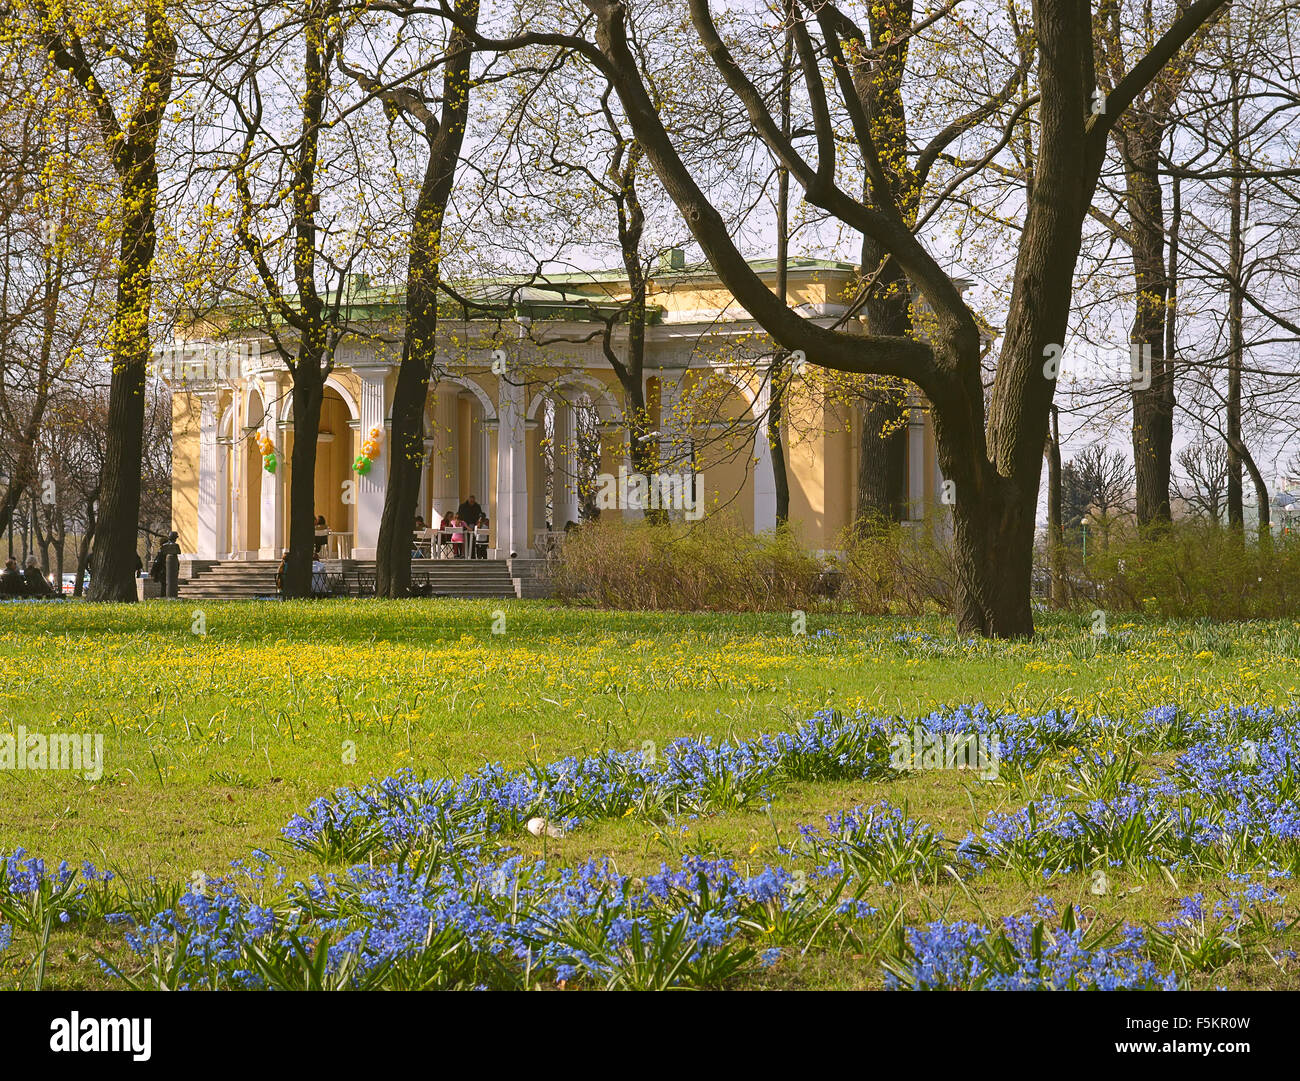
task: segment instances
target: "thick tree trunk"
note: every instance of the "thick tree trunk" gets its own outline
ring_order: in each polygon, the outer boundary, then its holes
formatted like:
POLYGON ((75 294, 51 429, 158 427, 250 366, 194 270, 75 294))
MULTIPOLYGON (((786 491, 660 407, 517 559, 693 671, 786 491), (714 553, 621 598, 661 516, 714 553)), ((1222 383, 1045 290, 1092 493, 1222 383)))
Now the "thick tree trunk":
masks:
POLYGON ((409 595, 411 582, 412 534, 423 472, 425 428, 424 404, 427 400, 430 383, 429 369, 419 360, 408 361, 408 352, 405 348, 395 388, 386 492, 379 532, 377 556, 377 594, 382 597, 399 598, 409 595))
POLYGON ((409 111, 423 124, 429 155, 413 220, 408 259, 406 321, 403 352, 394 393, 389 471, 378 539, 376 592, 381 596, 395 598, 410 594, 412 534, 424 462, 425 410, 436 357, 437 305, 442 252, 441 234, 465 132, 471 86, 468 72, 473 53, 467 34, 476 25, 479 9, 478 0, 458 0, 455 11, 469 24, 452 32, 443 79, 442 108, 440 119, 408 97, 393 97, 391 104, 409 111))
POLYGON ((999 494, 988 500, 963 501, 959 493, 954 509, 954 545, 958 569, 957 623, 959 632, 987 637, 1012 638, 1032 636, 1034 629, 1029 583, 1032 575, 1034 524, 1037 500, 1028 498, 1014 486, 1006 483, 991 487, 999 494))
MULTIPOLYGON (((995 378, 986 418, 979 327, 955 283, 920 246, 897 209, 880 214, 849 198, 833 181, 833 149, 838 135, 823 108, 816 116, 820 158, 816 170, 775 134, 760 92, 745 76, 716 28, 706 0, 691 0, 691 15, 702 44, 759 129, 803 185, 810 201, 883 245, 925 297, 935 318, 923 345, 911 339, 870 335, 860 344, 801 319, 764 287, 736 247, 725 221, 692 177, 643 82, 626 34, 626 6, 616 0, 583 0, 598 22, 591 51, 623 101, 626 114, 663 184, 733 296, 788 350, 803 349, 825 367, 916 381, 931 401, 942 470, 955 485, 954 536, 959 568, 959 627, 998 638, 1033 634, 1030 582, 1036 506, 1055 378, 1045 373, 1044 358, 1053 349, 1058 357, 1066 336, 1082 230, 1105 158, 1109 125, 1194 32, 1222 5, 1222 0, 1194 0, 1137 65, 1114 87, 1109 115, 1089 108, 1096 86, 1090 8, 1077 3, 1042 0, 1033 7, 1041 96, 1038 106, 1039 145, 995 378)), ((820 91, 817 51, 810 34, 800 31, 797 43, 815 97, 820 91)), ((875 136, 859 133, 876 192, 885 188, 875 136)), ((824 38, 838 35, 835 5, 815 7, 824 38)), ((844 71, 840 39, 831 41, 836 61, 844 71)))
POLYGON ((333 339, 324 304, 316 285, 318 242, 316 219, 319 197, 314 184, 329 80, 327 40, 332 17, 328 5, 311 4, 304 25, 304 54, 305 88, 298 155, 294 163, 293 210, 294 278, 299 290, 298 310, 291 313, 293 324, 299 328, 298 354, 291 368, 291 400, 294 428, 289 493, 289 538, 282 587, 285 596, 297 599, 312 596, 312 565, 315 555, 315 470, 325 381, 332 367, 333 339))
POLYGON ((151 153, 123 183, 125 217, 121 241, 118 289, 113 329, 112 369, 108 408, 106 449, 101 504, 88 600, 136 602, 135 571, 141 491, 146 378, 149 353, 149 323, 152 294, 152 273, 156 244, 155 215, 158 185, 155 160, 151 153))
POLYGON ((858 528, 869 530, 883 523, 903 521, 907 516, 907 501, 905 495, 907 431, 906 408, 901 398, 906 393, 900 381, 872 379, 873 387, 867 391, 862 413, 858 478, 858 528))
POLYGON ((319 350, 306 343, 298 356, 291 394, 294 434, 289 492, 289 541, 283 581, 283 592, 286 597, 302 598, 311 596, 313 562, 315 550, 315 469, 325 375, 319 350))
POLYGON ((1161 130, 1153 121, 1142 118, 1128 128, 1122 143, 1125 157, 1131 255, 1137 290, 1135 318, 1130 340, 1150 374, 1150 386, 1141 386, 1145 379, 1134 382, 1131 390, 1133 411, 1132 440, 1135 466, 1136 510, 1139 527, 1159 526, 1171 522, 1170 491, 1174 412, 1174 371, 1165 356, 1168 286, 1165 263, 1165 221, 1162 190, 1158 173, 1161 130))

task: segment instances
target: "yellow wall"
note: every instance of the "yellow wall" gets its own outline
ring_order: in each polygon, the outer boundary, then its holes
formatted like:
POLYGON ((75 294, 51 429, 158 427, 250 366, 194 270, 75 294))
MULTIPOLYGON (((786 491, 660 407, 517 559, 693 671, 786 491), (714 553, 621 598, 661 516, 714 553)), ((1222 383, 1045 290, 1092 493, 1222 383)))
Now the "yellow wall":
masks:
POLYGON ((197 550, 197 517, 199 453, 199 442, 201 406, 199 397, 179 390, 172 398, 172 526, 179 534, 178 543, 182 551, 191 553, 197 550))

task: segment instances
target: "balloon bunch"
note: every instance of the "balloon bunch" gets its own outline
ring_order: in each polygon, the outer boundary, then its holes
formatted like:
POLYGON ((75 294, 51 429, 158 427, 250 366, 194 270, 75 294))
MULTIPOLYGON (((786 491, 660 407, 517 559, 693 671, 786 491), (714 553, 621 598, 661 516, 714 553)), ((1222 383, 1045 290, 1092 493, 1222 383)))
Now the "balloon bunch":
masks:
POLYGON ((277 457, 274 443, 266 434, 258 432, 256 438, 263 457, 263 466, 267 473, 274 474, 277 466, 277 457))
POLYGON ((362 452, 354 461, 353 468, 359 475, 365 475, 370 471, 374 459, 378 457, 381 450, 382 430, 377 426, 372 428, 362 446, 362 452))

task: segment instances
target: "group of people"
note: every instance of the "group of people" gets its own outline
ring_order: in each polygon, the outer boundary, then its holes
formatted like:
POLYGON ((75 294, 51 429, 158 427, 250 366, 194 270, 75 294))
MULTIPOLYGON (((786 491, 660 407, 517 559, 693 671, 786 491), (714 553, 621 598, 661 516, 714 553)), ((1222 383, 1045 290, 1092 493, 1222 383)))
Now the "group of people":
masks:
POLYGON ((50 582, 43 574, 35 556, 29 556, 25 569, 20 569, 17 560, 11 557, 7 559, 3 570, 0 574, 0 596, 11 599, 21 597, 39 599, 53 598, 58 595, 50 582))
MULTIPOLYGON (((443 516, 439 524, 435 527, 444 539, 444 543, 450 543, 455 558, 471 558, 486 559, 489 541, 489 519, 474 495, 470 494, 456 510, 443 516)), ((417 536, 429 530, 422 516, 416 516, 413 531, 417 536)))

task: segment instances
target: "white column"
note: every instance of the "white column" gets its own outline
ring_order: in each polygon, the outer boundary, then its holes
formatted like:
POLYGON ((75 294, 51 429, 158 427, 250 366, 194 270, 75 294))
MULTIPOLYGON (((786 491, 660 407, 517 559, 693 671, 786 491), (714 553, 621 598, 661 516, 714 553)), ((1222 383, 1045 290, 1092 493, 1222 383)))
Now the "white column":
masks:
POLYGON ((580 502, 578 486, 578 460, 576 416, 572 405, 565 401, 557 399, 554 404, 554 428, 553 432, 555 472, 554 484, 555 518, 553 524, 556 530, 562 530, 569 521, 578 522, 580 518, 580 502))
POLYGON ((218 391, 214 388, 198 392, 200 407, 197 516, 196 555, 202 559, 217 559, 219 498, 219 480, 218 455, 225 452, 217 445, 217 413, 218 391))
POLYGON ((259 559, 267 560, 280 558, 285 546, 283 515, 284 472, 286 443, 276 421, 278 389, 273 375, 266 378, 263 384, 263 399, 268 405, 265 411, 262 430, 272 441, 276 452, 277 466, 275 474, 267 473, 261 465, 261 494, 259 559))
POLYGON ((925 422, 924 415, 919 409, 913 409, 908 427, 908 519, 914 521, 923 518, 925 510, 925 422))
POLYGON ((243 387, 236 389, 238 395, 232 415, 231 464, 232 469, 231 488, 232 509, 230 527, 230 547, 232 560, 240 558, 243 526, 243 507, 247 498, 242 460, 246 452, 240 437, 243 421, 243 406, 240 400, 243 396, 243 387))
POLYGON ((525 448, 524 387, 513 382, 513 375, 509 372, 498 381, 498 441, 496 505, 490 513, 496 545, 495 558, 507 558, 512 552, 521 557, 529 556, 527 489, 527 466, 525 448))
POLYGON ((361 381, 359 431, 363 444, 373 428, 378 428, 382 434, 380 454, 367 474, 357 477, 356 526, 352 555, 354 559, 375 560, 380 523, 384 502, 389 459, 392 452, 389 435, 385 427, 386 381, 390 365, 353 369, 361 381))
POLYGON ((775 474, 767 428, 767 413, 770 402, 770 382, 765 379, 752 406, 755 427, 754 440, 755 451, 754 488, 754 529, 756 533, 775 529, 777 522, 777 498, 775 474))

